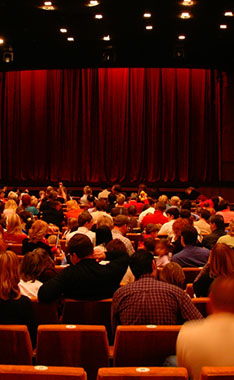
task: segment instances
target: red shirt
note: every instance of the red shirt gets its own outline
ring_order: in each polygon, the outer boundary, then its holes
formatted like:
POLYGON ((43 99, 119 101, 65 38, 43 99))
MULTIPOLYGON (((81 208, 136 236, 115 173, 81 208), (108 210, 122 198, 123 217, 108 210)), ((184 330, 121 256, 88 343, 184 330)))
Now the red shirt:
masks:
POLYGON ((155 210, 154 214, 149 214, 144 217, 141 224, 142 227, 145 228, 147 224, 151 224, 149 223, 155 224, 159 224, 163 225, 164 223, 168 222, 168 218, 163 215, 162 211, 158 210, 155 210))
POLYGON ((136 206, 137 212, 138 214, 141 213, 143 207, 145 203, 138 202, 134 200, 132 200, 127 203, 123 205, 127 208, 131 206, 132 205, 136 206))
POLYGON ((7 243, 23 244, 22 243, 22 242, 26 237, 27 239, 27 235, 23 233, 21 234, 9 234, 6 232, 4 232, 4 238, 7 243))

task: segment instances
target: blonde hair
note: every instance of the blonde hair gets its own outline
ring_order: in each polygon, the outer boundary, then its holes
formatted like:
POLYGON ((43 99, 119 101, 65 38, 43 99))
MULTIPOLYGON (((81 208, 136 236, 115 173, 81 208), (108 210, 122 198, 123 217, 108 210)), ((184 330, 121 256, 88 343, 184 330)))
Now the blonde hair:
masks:
POLYGON ((158 198, 158 202, 162 202, 167 203, 168 201, 168 197, 164 194, 162 195, 158 198))
POLYGON ((18 214, 14 213, 7 217, 7 233, 10 234, 22 234, 22 226, 20 218, 18 214))
POLYGON ((88 185, 84 187, 83 190, 84 194, 86 194, 87 195, 92 194, 92 190, 90 186, 89 187, 88 185))
POLYGON ((5 203, 5 209, 11 209, 15 210, 17 209, 17 205, 15 201, 16 200, 10 199, 5 203))
POLYGON ((110 228, 111 229, 113 229, 114 226, 113 219, 106 215, 101 215, 97 220, 97 228, 101 227, 102 226, 106 226, 110 228))
POLYGON ((20 298, 20 290, 18 284, 20 280, 19 277, 19 264, 17 255, 13 251, 0 252, 0 299, 4 300, 8 300, 12 299, 16 300, 20 298))
POLYGON ((234 220, 232 220, 229 224, 228 228, 229 234, 230 236, 234 236, 234 220))
POLYGON ((80 209, 80 208, 76 200, 70 200, 66 202, 67 210, 68 211, 76 209, 80 209))
POLYGON ((117 197, 117 204, 122 205, 124 204, 125 200, 125 196, 122 194, 118 194, 117 197))
POLYGON ((40 241, 48 232, 49 225, 44 221, 42 220, 36 220, 32 225, 30 230, 29 231, 29 240, 35 243, 40 241))
POLYGON ((172 206, 173 205, 179 206, 181 201, 179 197, 177 196, 172 196, 170 200, 172 206))
POLYGON ((31 206, 37 207, 38 203, 38 199, 34 196, 31 196, 31 206))
POLYGON ((223 243, 216 243, 210 253, 210 275, 213 279, 214 278, 221 275, 228 276, 234 274, 234 257, 233 250, 227 245, 223 243))

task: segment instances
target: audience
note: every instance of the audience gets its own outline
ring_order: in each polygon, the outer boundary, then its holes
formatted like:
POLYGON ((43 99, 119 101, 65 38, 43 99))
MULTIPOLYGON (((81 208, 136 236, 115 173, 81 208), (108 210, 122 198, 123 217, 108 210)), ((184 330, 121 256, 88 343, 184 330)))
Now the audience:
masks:
POLYGON ((79 215, 78 220, 78 229, 66 235, 66 240, 69 241, 74 235, 78 233, 81 234, 85 234, 91 241, 94 247, 96 244, 96 235, 91 229, 93 225, 93 219, 91 214, 86 210, 79 215))
POLYGON ((7 243, 16 243, 21 244, 24 239, 28 237, 27 236, 26 234, 22 232, 22 224, 19 215, 15 213, 13 213, 7 217, 6 224, 6 232, 4 232, 4 238, 7 243))
POLYGON ((211 230, 212 232, 208 235, 203 238, 202 243, 203 246, 209 249, 212 249, 215 244, 220 237, 226 235, 225 231, 225 227, 224 220, 222 215, 217 215, 217 214, 211 216, 209 221, 210 221, 211 230))
POLYGON ((126 248, 128 255, 130 256, 134 253, 134 249, 130 240, 126 237, 125 236, 128 229, 128 225, 129 221, 127 216, 121 215, 119 215, 114 218, 114 227, 112 231, 112 235, 113 239, 117 239, 121 240, 124 244, 126 248))

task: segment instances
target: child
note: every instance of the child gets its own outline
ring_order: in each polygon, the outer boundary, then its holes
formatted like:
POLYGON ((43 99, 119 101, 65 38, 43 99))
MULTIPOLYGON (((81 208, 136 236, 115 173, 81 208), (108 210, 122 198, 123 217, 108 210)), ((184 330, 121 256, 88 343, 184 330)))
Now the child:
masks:
POLYGON ((155 255, 158 256, 156 263, 157 267, 162 266, 164 266, 169 263, 171 258, 172 254, 170 251, 170 244, 168 240, 166 239, 163 239, 156 241, 155 251, 155 255))

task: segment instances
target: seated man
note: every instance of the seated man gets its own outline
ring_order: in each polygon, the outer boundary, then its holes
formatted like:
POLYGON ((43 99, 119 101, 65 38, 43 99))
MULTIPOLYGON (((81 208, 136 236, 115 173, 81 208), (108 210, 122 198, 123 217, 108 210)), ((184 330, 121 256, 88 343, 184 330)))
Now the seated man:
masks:
POLYGON ((38 296, 39 302, 48 302, 58 299, 62 294, 65 298, 80 299, 101 299, 110 298, 118 287, 128 267, 128 255, 124 252, 119 252, 105 253, 103 252, 93 253, 93 246, 89 238, 83 234, 78 233, 72 237, 68 245, 68 250, 70 254, 72 264, 59 273, 58 275, 41 286, 38 296), (101 265, 95 260, 97 259, 107 260, 111 262, 106 265, 101 265))
POLYGON ((87 211, 83 211, 78 217, 78 229, 66 235, 66 240, 69 241, 74 235, 78 233, 80 234, 84 234, 89 237, 94 247, 96 244, 96 235, 91 229, 93 225, 93 219, 91 214, 87 211))
POLYGON ((212 249, 215 244, 220 237, 226 235, 225 230, 225 226, 223 216, 221 215, 215 214, 217 215, 212 215, 210 218, 210 224, 212 232, 208 235, 203 238, 202 242, 202 246, 203 246, 209 249, 212 249))
POLYGON ((181 236, 181 243, 184 248, 179 252, 173 256, 171 261, 177 263, 183 267, 198 267, 203 266, 207 263, 209 256, 209 249, 203 248, 196 246, 198 234, 196 228, 190 225, 188 225, 182 229, 181 236))
POLYGON ((202 366, 234 366, 234 283, 234 277, 224 277, 220 276, 211 285, 209 310, 212 314, 202 321, 195 321, 186 323, 181 329, 177 341, 177 358, 178 366, 187 368, 192 380, 199 380, 202 366))
POLYGON ((124 244, 126 248, 128 255, 130 256, 134 253, 134 249, 131 242, 125 235, 127 233, 129 220, 127 216, 123 215, 119 215, 114 218, 114 227, 112 231, 112 235, 113 239, 117 239, 121 240, 124 244))
POLYGON ((156 280, 156 265, 153 255, 149 252, 141 250, 135 253, 130 259, 130 267, 132 272, 135 277, 135 282, 120 288, 114 293, 112 307, 112 327, 114 331, 118 325, 137 325, 152 324, 171 325, 180 324, 187 320, 196 319, 200 319, 203 317, 192 303, 190 297, 186 294, 179 287, 163 282, 156 280))

